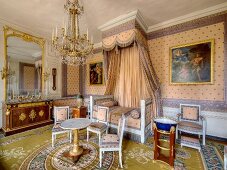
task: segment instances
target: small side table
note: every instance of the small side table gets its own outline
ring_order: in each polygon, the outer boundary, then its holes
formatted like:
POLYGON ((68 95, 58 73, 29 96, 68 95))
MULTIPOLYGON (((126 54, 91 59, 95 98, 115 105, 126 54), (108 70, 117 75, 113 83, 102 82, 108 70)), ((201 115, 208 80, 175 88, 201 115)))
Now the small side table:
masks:
POLYGON ((171 131, 166 131, 160 130, 158 129, 155 123, 153 124, 154 136, 154 161, 158 160, 164 162, 168 164, 172 167, 174 167, 175 151, 175 128, 173 125, 170 130, 171 131), (169 156, 167 157, 161 154, 160 150, 164 150, 169 152, 169 156), (161 141, 169 143, 169 148, 161 146, 161 141), (169 140, 162 139, 161 136, 162 135, 169 137, 169 140))
POLYGON ((79 107, 81 108, 73 108, 72 111, 72 118, 86 118, 87 107, 83 106, 79 107))
POLYGON ((183 136, 181 136, 181 147, 184 146, 194 148, 199 150, 199 153, 201 149, 199 140, 194 138, 183 136))
POLYGON ((82 118, 73 118, 75 119, 70 119, 63 121, 60 125, 61 128, 69 130, 72 130, 74 134, 73 143, 73 148, 68 152, 63 153, 63 154, 65 157, 69 157, 73 158, 73 161, 77 161, 80 157, 82 154, 89 153, 88 149, 87 152, 83 147, 79 146, 79 130, 88 127, 91 123, 92 122, 88 119, 82 118))

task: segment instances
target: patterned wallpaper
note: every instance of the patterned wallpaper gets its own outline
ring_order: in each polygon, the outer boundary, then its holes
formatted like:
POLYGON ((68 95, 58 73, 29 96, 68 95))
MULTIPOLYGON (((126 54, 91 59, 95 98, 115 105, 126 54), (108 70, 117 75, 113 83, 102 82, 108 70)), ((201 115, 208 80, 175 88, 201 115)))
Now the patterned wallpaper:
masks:
POLYGON ((148 41, 151 59, 154 67, 159 78, 162 84, 162 98, 184 99, 199 100, 203 100, 224 101, 224 23, 218 23, 211 25, 202 27, 195 29, 190 30, 153 39, 148 41), (169 82, 169 48, 174 46, 196 42, 208 39, 215 39, 214 67, 214 85, 170 85, 169 82))
POLYGON ((34 90, 35 88, 35 67, 25 66, 24 67, 24 74, 23 72, 24 76, 24 80, 23 85, 24 85, 24 89, 30 90, 34 90))
POLYGON ((74 95, 79 93, 79 68, 78 66, 74 66, 68 65, 67 68, 67 95, 74 95))
POLYGON ((106 89, 105 82, 104 80, 104 85, 90 85, 89 80, 89 63, 93 63, 103 61, 103 55, 101 51, 100 53, 98 53, 94 54, 94 56, 87 58, 87 63, 85 67, 84 74, 82 75, 85 75, 84 85, 85 89, 84 90, 84 94, 103 95, 105 92, 105 87, 106 89))

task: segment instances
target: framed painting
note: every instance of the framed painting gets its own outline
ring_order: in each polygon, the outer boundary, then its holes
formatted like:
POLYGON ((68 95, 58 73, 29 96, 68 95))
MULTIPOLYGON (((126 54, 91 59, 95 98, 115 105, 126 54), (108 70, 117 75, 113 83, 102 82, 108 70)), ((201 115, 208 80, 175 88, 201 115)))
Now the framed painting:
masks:
POLYGON ((89 66, 89 77, 90 85, 103 85, 104 83, 103 68, 103 62, 97 62, 95 63, 90 63, 89 66))
POLYGON ((170 84, 212 84, 213 82, 213 66, 214 44, 214 40, 212 39, 195 43, 188 44, 177 46, 170 48, 170 84))

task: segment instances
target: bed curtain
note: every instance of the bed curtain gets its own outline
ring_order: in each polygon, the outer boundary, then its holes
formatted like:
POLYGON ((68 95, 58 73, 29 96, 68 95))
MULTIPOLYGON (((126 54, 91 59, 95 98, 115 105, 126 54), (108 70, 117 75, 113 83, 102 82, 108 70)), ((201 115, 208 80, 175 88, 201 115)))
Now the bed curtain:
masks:
POLYGON ((104 71, 106 83, 106 88, 105 95, 114 95, 114 98, 119 102, 120 106, 129 107, 140 107, 140 100, 150 97, 153 99, 153 117, 162 116, 161 97, 160 83, 153 67, 149 54, 147 43, 147 41, 139 30, 133 29, 111 37, 107 38, 103 40, 104 66, 104 71))

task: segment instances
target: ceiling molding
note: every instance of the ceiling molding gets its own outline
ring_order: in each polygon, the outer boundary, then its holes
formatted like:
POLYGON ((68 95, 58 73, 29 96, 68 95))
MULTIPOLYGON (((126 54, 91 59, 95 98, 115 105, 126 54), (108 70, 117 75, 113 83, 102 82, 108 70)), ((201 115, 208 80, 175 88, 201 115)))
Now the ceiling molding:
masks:
POLYGON ((110 29, 125 23, 132 20, 136 20, 145 32, 147 31, 148 27, 144 20, 142 15, 140 11, 138 10, 136 10, 120 16, 112 20, 111 20, 99 27, 98 28, 99 30, 103 32, 110 29))
POLYGON ((4 26, 5 25, 11 26, 12 27, 16 29, 26 33, 34 36, 41 37, 48 39, 49 37, 46 36, 38 33, 38 32, 33 31, 33 29, 31 28, 29 28, 23 25, 16 23, 10 21, 10 22, 5 19, 1 18, 0 19, 0 24, 4 26), (31 31, 32 29, 32 33, 31 31))
POLYGON ((200 10, 186 15, 169 20, 158 24, 152 25, 154 26, 149 26, 147 32, 148 33, 159 30, 165 28, 175 25, 183 23, 207 16, 217 13, 219 13, 227 10, 227 2, 214 6, 210 7, 203 10, 200 10))

